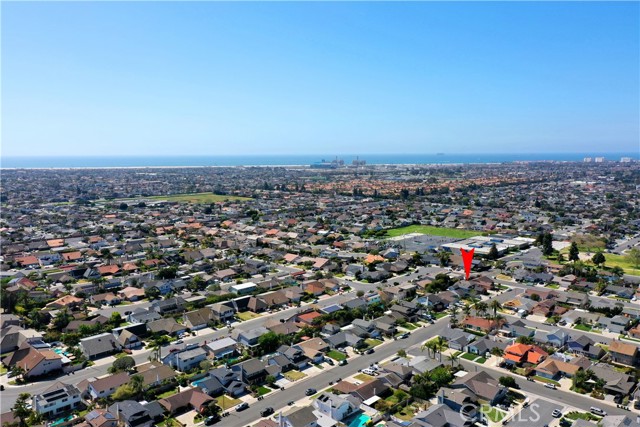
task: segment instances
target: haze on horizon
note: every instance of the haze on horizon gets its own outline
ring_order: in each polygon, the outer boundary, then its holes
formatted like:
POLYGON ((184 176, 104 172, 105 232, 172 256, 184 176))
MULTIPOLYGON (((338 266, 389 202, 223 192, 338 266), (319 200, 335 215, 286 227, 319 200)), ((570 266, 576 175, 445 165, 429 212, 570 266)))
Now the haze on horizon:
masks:
POLYGON ((352 3, 94 2, 5 2, 2 6, 2 156, 105 155, 204 155, 350 153, 426 153, 639 152, 640 146, 640 4, 636 2, 469 2, 352 3))

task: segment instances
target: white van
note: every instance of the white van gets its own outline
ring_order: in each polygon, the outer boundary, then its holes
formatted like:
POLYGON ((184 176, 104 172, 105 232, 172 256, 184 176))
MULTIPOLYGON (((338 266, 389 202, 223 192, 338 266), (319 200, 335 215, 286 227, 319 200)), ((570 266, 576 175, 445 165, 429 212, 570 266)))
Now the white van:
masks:
POLYGON ((607 414, 605 411, 599 408, 595 407, 591 407, 590 410, 591 413, 601 416, 606 416, 607 414))
POLYGON ((377 372, 375 370, 368 368, 365 369, 364 368, 362 372, 367 375, 376 376, 377 374, 377 372))

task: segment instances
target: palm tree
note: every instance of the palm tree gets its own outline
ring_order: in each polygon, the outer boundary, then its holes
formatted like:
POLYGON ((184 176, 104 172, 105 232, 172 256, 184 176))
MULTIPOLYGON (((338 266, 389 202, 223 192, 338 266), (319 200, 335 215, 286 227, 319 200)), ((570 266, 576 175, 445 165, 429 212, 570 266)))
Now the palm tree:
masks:
POLYGON ((447 358, 451 363, 452 368, 456 362, 459 364, 459 357, 457 354, 453 353, 449 355, 448 354, 447 358))
POLYGON ((467 318, 470 315, 471 311, 471 306, 469 304, 465 304, 462 309, 462 311, 465 315, 467 318))
POLYGON ((485 314, 486 314, 488 307, 488 306, 485 302, 481 301, 475 304, 475 306, 476 314, 479 315, 480 313, 485 314))
POLYGON ((427 350, 427 353, 430 358, 431 356, 431 352, 432 350, 434 355, 433 358, 435 358, 436 349, 436 345, 437 345, 435 341, 426 341, 421 347, 421 351, 427 350))
POLYGON ((497 311, 503 307, 497 299, 495 299, 490 302, 489 306, 493 311, 493 316, 495 319, 497 315, 497 311))
POLYGON ((129 384, 137 399, 138 399, 139 401, 142 396, 144 389, 144 380, 143 376, 139 375, 133 375, 130 379, 129 384))
POLYGON ((440 356, 439 360, 441 361, 442 350, 447 346, 446 341, 442 336, 438 336, 437 338, 436 345, 436 349, 437 349, 440 356))
POLYGON ((20 393, 13 407, 11 408, 14 415, 19 419, 19 423, 20 427, 28 426, 26 420, 32 415, 33 411, 27 405, 30 400, 31 396, 29 393, 20 393))
POLYGON ((449 262, 451 257, 451 253, 447 251, 441 251, 437 253, 436 257, 439 259, 441 267, 443 267, 447 266, 449 262))

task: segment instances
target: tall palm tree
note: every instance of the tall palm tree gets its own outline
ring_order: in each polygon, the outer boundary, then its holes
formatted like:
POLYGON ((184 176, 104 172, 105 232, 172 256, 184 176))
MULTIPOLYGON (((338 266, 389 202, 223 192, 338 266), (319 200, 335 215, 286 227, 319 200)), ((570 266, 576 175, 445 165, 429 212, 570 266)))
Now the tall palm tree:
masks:
POLYGON ((427 353, 429 357, 435 358, 436 350, 437 343, 434 341, 426 341, 421 347, 421 351, 427 350, 427 353), (431 352, 433 352, 433 357, 431 356, 431 352))
POLYGON ((142 396, 144 389, 144 378, 140 375, 133 375, 130 379, 129 384, 134 392, 137 399, 140 400, 142 396))
POLYGON ((497 316, 497 311, 503 307, 497 299, 493 299, 490 303, 489 306, 493 311, 493 317, 496 318, 497 316))
POLYGON ((485 302, 481 301, 477 303, 476 302, 475 307, 476 313, 477 315, 486 314, 488 307, 488 306, 485 302))
POLYGON ((471 311, 472 310, 470 305, 469 304, 465 304, 462 309, 462 311, 465 315, 467 318, 470 315, 471 311))
POLYGON ((454 353, 452 353, 446 357, 451 363, 452 368, 456 362, 459 364, 459 356, 454 353))
POLYGON ((447 346, 446 341, 442 336, 438 336, 437 339, 436 343, 436 347, 440 356, 439 360, 441 361, 442 350, 447 346))

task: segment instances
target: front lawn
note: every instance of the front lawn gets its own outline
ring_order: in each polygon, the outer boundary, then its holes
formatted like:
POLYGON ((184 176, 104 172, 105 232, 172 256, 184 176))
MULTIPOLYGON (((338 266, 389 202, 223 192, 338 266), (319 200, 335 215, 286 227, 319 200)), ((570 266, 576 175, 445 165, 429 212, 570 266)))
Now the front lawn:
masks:
POLYGON ((367 338, 366 340, 365 338, 365 343, 367 344, 369 348, 375 347, 383 343, 383 341, 381 340, 371 338, 367 338))
POLYGON ((258 386, 257 392, 258 396, 261 396, 270 393, 272 390, 264 386, 260 386, 259 388, 258 386))
POLYGON ((347 359, 346 355, 336 350, 332 350, 328 352, 327 355, 328 356, 333 359, 339 361, 347 359))
POLYGON ((216 399, 217 404, 222 410, 226 410, 235 406, 243 402, 239 399, 237 399, 227 396, 229 395, 224 395, 217 398, 216 399))
POLYGON ((411 323, 406 323, 402 325, 401 326, 406 329, 412 331, 418 328, 419 327, 411 323))
POLYGON ((481 412, 490 420, 495 423, 495 422, 499 422, 504 418, 506 414, 503 412, 494 407, 490 406, 482 405, 481 408, 481 412))
POLYGON ((483 364, 485 363, 487 359, 483 357, 479 357, 479 358, 475 360, 475 363, 483 364))
POLYGON ((551 283, 552 284, 547 284, 545 287, 553 289, 558 289, 561 287, 557 284, 551 283))
POLYGON ((464 353, 459 357, 461 357, 466 360, 473 361, 480 356, 470 353, 464 353))
POLYGON ((251 312, 252 311, 248 311, 244 312, 240 312, 236 313, 236 317, 242 321, 245 321, 257 318, 261 317, 259 316, 261 315, 251 312))
POLYGON ((290 381, 296 381, 306 377, 307 375, 299 371, 293 370, 283 374, 285 378, 289 380, 290 381))
POLYGON ((584 419, 582 420, 593 421, 599 421, 601 418, 590 413, 586 412, 583 412, 573 411, 566 414, 565 417, 571 420, 584 419))
POLYGON ((574 326, 574 330, 575 329, 587 332, 591 332, 592 328, 591 326, 583 324, 578 324, 574 326))
POLYGON ((375 377, 365 374, 361 373, 356 375, 355 374, 354 379, 356 379, 365 382, 370 380, 374 378, 375 377))
POLYGON ((553 384, 557 386, 560 386, 560 383, 554 380, 553 380, 539 376, 534 376, 534 378, 537 382, 538 381, 545 383, 553 384))

